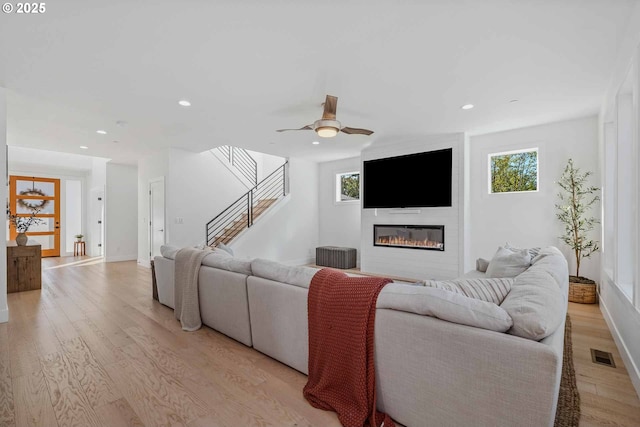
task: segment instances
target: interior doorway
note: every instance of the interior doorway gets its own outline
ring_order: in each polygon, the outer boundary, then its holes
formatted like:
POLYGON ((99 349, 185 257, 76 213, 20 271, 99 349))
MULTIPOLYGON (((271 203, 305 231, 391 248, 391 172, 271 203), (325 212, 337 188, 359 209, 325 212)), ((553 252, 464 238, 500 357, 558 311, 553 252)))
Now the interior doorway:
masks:
MULTIPOLYGON (((29 217, 36 211, 35 217, 40 219, 39 224, 32 225, 27 233, 28 238, 37 242, 41 245, 41 257, 53 257, 60 256, 60 199, 60 179, 19 176, 11 175, 9 180, 10 186, 10 196, 9 205, 11 212, 23 217, 29 217)), ((10 239, 15 240, 18 232, 12 224, 10 230, 10 239)))
POLYGON ((164 178, 159 178, 149 181, 149 206, 150 210, 149 215, 149 234, 150 240, 149 245, 150 251, 150 259, 156 256, 160 256, 160 247, 165 244, 165 191, 164 178))

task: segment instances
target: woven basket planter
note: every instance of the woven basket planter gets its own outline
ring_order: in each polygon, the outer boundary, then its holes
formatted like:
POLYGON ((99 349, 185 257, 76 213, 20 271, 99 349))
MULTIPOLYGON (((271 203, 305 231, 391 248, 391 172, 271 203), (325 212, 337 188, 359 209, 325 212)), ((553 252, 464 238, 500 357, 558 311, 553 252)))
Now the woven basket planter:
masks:
POLYGON ((581 283, 569 282, 569 294, 568 299, 570 302, 586 304, 593 304, 597 302, 597 297, 596 284, 585 284, 581 283))

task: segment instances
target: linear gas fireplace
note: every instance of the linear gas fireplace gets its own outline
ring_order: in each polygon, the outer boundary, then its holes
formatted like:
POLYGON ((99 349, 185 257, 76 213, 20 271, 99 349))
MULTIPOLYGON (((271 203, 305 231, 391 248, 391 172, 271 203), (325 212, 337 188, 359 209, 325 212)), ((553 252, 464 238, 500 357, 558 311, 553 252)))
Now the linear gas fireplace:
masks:
POLYGON ((394 247, 415 249, 434 250, 444 251, 444 225, 382 225, 374 224, 374 246, 394 247))

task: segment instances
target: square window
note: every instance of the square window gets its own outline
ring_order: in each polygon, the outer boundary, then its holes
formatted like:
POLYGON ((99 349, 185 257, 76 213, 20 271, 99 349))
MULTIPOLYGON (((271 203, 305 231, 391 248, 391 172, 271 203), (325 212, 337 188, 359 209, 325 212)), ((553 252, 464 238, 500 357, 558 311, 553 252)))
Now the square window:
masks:
POLYGON ((489 193, 533 192, 538 191, 538 148, 490 154, 489 155, 489 193))
POLYGON ((336 175, 336 202, 354 202, 360 200, 360 172, 347 172, 345 173, 340 173, 336 175))

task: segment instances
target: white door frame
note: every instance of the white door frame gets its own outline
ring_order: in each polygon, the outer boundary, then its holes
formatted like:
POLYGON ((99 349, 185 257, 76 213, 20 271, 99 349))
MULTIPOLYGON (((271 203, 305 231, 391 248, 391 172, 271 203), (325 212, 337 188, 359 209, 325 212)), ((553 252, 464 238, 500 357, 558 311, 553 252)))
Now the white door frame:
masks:
POLYGON ((151 188, 154 183, 162 182, 163 194, 163 222, 162 226, 163 234, 163 240, 162 244, 166 243, 166 193, 165 179, 164 176, 151 179, 148 182, 148 198, 149 216, 149 220, 147 228, 148 234, 149 256, 150 261, 153 257, 153 230, 152 228, 154 224, 152 220, 153 216, 153 212, 152 193, 151 188))

